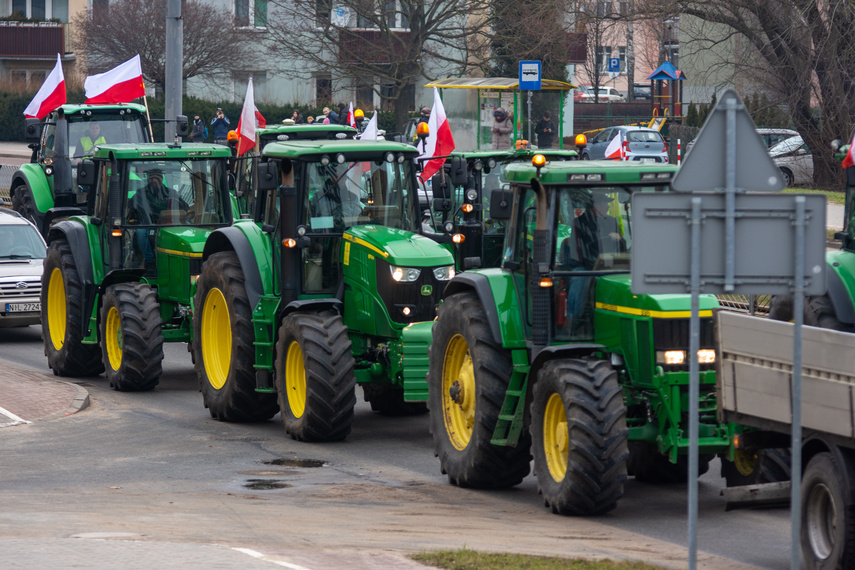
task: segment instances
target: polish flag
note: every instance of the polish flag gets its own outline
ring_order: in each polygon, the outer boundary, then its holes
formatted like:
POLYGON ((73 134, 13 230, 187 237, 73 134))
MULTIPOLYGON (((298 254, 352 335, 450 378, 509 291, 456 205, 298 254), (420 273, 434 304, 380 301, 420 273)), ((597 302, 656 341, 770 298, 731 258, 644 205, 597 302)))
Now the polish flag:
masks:
MULTIPOLYGON (((445 157, 454 150, 455 145, 450 127, 438 89, 434 86, 434 102, 428 122, 429 134, 425 142, 423 151, 419 158, 425 158, 437 156, 445 157)), ((430 179, 444 164, 445 158, 429 160, 424 164, 423 170, 419 177, 424 182, 430 179)))
POLYGON ((251 76, 248 83, 245 100, 240 117, 237 129, 238 139, 237 152, 237 156, 240 156, 246 152, 254 148, 256 143, 256 127, 266 127, 266 121, 257 108, 254 103, 254 90, 251 76))
POLYGON ((42 119, 54 110, 67 101, 66 96, 66 92, 63 73, 59 54, 57 54, 57 63, 33 99, 24 111, 25 117, 42 119))
POLYGON ((619 132, 610 142, 605 151, 605 159, 614 159, 621 160, 624 158, 621 137, 619 132))
POLYGON ((378 115, 376 109, 371 119, 367 124, 363 132, 360 136, 360 140, 378 140, 378 115))
POLYGON ((855 134, 853 134, 853 137, 849 147, 848 153, 847 153, 842 162, 842 167, 845 168, 852 167, 855 163, 855 134))
POLYGON ((140 58, 138 54, 131 59, 106 72, 92 76, 88 76, 85 80, 84 85, 87 104, 98 104, 127 103, 145 95, 145 90, 141 67, 140 58))
POLYGON ((354 116, 353 102, 351 101, 349 106, 349 110, 347 118, 348 124, 356 129, 355 114, 354 116))

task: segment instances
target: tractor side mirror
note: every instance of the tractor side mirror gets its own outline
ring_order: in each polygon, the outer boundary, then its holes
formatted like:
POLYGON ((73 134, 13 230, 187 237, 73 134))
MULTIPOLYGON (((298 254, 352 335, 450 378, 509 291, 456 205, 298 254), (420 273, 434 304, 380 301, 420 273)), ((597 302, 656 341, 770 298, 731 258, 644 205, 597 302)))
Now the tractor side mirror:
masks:
POLYGON ((467 168, 467 163, 465 159, 461 157, 453 157, 450 162, 450 173, 451 181, 454 186, 461 186, 465 185, 468 177, 467 168))
POLYGON ((846 178, 847 182, 847 186, 855 186, 855 167, 849 167, 845 169, 846 178))
POLYGON ((181 137, 185 137, 189 136, 190 132, 189 123, 187 116, 183 115, 177 115, 176 120, 176 136, 181 137))
POLYGON ((77 165, 77 184, 83 186, 91 186, 95 184, 97 180, 97 170, 94 161, 84 160, 77 165))
POLYGON ((512 201, 513 193, 508 189, 496 189, 492 191, 490 198, 490 218, 497 220, 508 220, 511 216, 512 201))
POLYGON ((275 190, 278 186, 278 170, 275 163, 271 162, 262 162, 257 165, 258 187, 259 191, 268 191, 275 190))
POLYGON ((441 171, 433 176, 431 180, 431 185, 433 196, 433 207, 434 211, 447 212, 452 209, 451 198, 450 177, 441 170, 441 171))
POLYGON ((36 118, 26 118, 25 121, 25 140, 30 141, 39 141, 41 132, 40 124, 40 120, 36 118))

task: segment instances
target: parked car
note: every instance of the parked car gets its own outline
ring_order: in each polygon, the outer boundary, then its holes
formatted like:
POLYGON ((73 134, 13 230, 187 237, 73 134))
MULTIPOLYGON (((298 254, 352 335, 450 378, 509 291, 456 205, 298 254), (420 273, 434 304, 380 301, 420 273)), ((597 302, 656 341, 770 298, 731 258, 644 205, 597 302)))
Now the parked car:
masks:
MULTIPOLYGON (((756 131, 763 141, 767 148, 771 149, 774 146, 783 141, 793 137, 799 136, 798 132, 792 129, 774 128, 757 128, 756 131)), ((687 155, 694 145, 694 140, 687 143, 685 154, 687 155)))
POLYGON ((769 149, 769 153, 775 163, 780 169, 787 186, 800 185, 813 185, 813 162, 812 153, 799 135, 783 140, 769 149))
POLYGON ((633 84, 633 96, 634 100, 650 100, 652 96, 651 84, 633 84))
POLYGON ((0 208, 0 327, 26 326, 40 323, 40 297, 43 262, 46 256, 47 246, 41 235, 33 224, 11 209, 0 208))
MULTIPOLYGON (((598 102, 612 102, 625 101, 624 96, 616 89, 612 87, 599 86, 598 91, 598 102)), ((595 102, 595 94, 594 86, 589 84, 582 84, 574 93, 574 102, 595 102)))
POLYGON ((669 161, 667 145, 661 134, 657 130, 644 127, 630 126, 617 126, 604 129, 589 141, 586 147, 581 151, 581 160, 597 160, 605 158, 605 152, 610 142, 619 134, 626 160, 631 161, 665 163, 669 161))

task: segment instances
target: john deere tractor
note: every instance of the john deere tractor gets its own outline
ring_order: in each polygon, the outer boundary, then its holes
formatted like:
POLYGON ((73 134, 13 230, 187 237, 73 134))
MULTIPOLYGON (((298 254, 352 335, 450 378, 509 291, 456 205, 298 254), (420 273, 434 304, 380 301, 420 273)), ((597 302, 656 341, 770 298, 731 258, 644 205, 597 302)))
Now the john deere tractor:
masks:
MULTIPOLYGON (((531 164, 511 164, 503 172, 511 187, 491 193, 491 218, 508 221, 500 267, 475 269, 457 274, 446 286, 430 343, 428 385, 431 431, 442 470, 453 484, 482 488, 500 488, 518 484, 529 473, 532 454, 540 491, 547 506, 555 513, 589 515, 607 512, 617 506, 628 474, 649 482, 685 480, 687 475, 690 295, 634 295, 631 290, 632 193, 666 191, 676 168, 668 165, 643 165, 620 162, 551 162, 536 154, 531 164)), ((715 454, 728 452, 728 428, 716 420, 714 359, 711 312, 718 305, 714 296, 702 296, 700 449, 702 474, 715 454)))
POLYGON ((91 376, 105 370, 112 387, 122 391, 150 390, 157 385, 161 372, 162 342, 190 342, 192 338, 190 299, 192 282, 201 271, 203 245, 213 229, 232 224, 228 168, 229 148, 218 145, 192 144, 182 146, 151 143, 99 146, 92 157, 78 164, 78 183, 90 187, 85 214, 75 215, 52 226, 48 234, 49 247, 43 273, 41 303, 45 353, 55 374, 62 376, 91 376))
MULTIPOLYGON (((33 154, 30 163, 22 165, 13 175, 10 188, 13 208, 30 220, 44 233, 53 220, 84 213, 86 209, 86 187, 78 184, 76 170, 79 161, 92 155, 96 146, 106 144, 151 142, 145 107, 133 104, 101 105, 68 104, 60 106, 41 122, 37 119, 27 119, 25 127, 26 136, 32 143, 33 154)), ((179 118, 186 126, 186 117, 179 118)))
MULTIPOLYGON (((265 420, 280 410, 285 429, 296 439, 310 441, 342 440, 350 433, 357 383, 374 410, 390 414, 417 413, 426 409, 423 401, 404 401, 402 331, 412 323, 434 319, 441 289, 454 274, 454 260, 448 249, 417 233, 415 147, 391 141, 282 141, 266 145, 258 169, 257 221, 246 220, 213 232, 206 244, 194 302, 194 345, 196 366, 206 407, 214 418, 229 421, 265 420)), ((428 367, 425 359, 406 368, 423 379, 428 367)))

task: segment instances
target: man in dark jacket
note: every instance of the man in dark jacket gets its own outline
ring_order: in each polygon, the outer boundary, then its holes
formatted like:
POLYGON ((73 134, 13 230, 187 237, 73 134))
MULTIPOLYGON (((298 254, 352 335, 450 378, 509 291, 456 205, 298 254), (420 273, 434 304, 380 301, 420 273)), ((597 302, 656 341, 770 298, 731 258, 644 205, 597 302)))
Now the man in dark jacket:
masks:
POLYGON ((189 138, 190 142, 197 143, 204 142, 205 138, 205 133, 206 129, 204 123, 201 119, 199 114, 194 115, 193 128, 189 138))
POLYGON ((215 117, 212 119, 211 124, 213 130, 214 142, 217 144, 227 145, 227 138, 230 125, 229 119, 224 114, 221 108, 217 108, 215 117))
POLYGON ((555 124, 551 120, 551 114, 549 110, 543 112, 543 118, 535 124, 535 131, 537 138, 538 147, 542 149, 552 148, 553 147, 556 130, 555 124))

